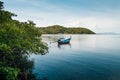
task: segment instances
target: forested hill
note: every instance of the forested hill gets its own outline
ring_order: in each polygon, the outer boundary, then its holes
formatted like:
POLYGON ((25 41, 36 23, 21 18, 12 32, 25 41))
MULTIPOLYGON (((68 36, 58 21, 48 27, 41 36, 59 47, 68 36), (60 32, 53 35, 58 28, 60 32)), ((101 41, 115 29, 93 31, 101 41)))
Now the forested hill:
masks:
POLYGON ((63 26, 57 25, 52 25, 54 26, 43 27, 39 27, 40 32, 43 34, 94 34, 96 33, 86 28, 79 28, 81 27, 73 28, 67 28, 63 26))

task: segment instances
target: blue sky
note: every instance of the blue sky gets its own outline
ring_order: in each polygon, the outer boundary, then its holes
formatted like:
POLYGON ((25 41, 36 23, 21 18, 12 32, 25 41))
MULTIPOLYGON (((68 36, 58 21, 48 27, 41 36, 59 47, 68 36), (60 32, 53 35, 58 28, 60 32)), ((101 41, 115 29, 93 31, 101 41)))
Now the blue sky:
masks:
POLYGON ((1 0, 4 1, 5 9, 17 14, 18 15, 15 19, 22 21, 24 21, 31 20, 35 22, 37 26, 42 26, 42 27, 50 25, 57 25, 55 24, 62 25, 68 27, 83 27, 88 28, 98 33, 101 32, 111 32, 120 33, 120 0, 1 0))

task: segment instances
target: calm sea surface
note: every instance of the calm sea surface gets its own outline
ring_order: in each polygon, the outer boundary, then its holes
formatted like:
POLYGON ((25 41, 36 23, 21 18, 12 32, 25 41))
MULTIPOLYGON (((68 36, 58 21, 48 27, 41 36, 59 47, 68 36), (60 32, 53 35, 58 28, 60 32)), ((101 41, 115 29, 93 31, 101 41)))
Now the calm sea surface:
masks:
POLYGON ((34 59, 35 65, 34 64, 34 69, 33 71, 37 77, 38 78, 42 80, 120 80, 120 35, 43 35, 42 38, 47 44, 48 42, 49 51, 50 52, 45 55, 41 56, 42 55, 31 55, 30 59, 34 59), (70 44, 62 45, 58 45, 56 41, 61 37, 68 38, 70 38, 68 37, 72 36, 72 40, 71 40, 70 44))

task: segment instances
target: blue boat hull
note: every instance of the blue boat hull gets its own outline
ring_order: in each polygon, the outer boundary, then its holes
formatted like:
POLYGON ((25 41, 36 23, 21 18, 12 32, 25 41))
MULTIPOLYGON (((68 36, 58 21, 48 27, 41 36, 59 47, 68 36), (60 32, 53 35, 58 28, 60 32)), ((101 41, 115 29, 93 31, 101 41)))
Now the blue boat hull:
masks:
POLYGON ((61 39, 63 40, 60 39, 58 40, 58 44, 66 44, 70 43, 71 38, 67 38, 69 39, 61 39))

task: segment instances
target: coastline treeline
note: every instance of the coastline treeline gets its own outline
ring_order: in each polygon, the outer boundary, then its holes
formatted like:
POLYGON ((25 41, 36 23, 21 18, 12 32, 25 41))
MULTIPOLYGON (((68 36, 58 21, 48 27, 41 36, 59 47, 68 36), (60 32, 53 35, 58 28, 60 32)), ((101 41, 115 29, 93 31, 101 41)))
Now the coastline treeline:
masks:
POLYGON ((95 32, 91 31, 91 30, 86 28, 74 27, 75 28, 71 27, 69 28, 62 26, 58 25, 54 25, 52 26, 44 27, 40 27, 38 28, 42 34, 95 34, 95 32))

